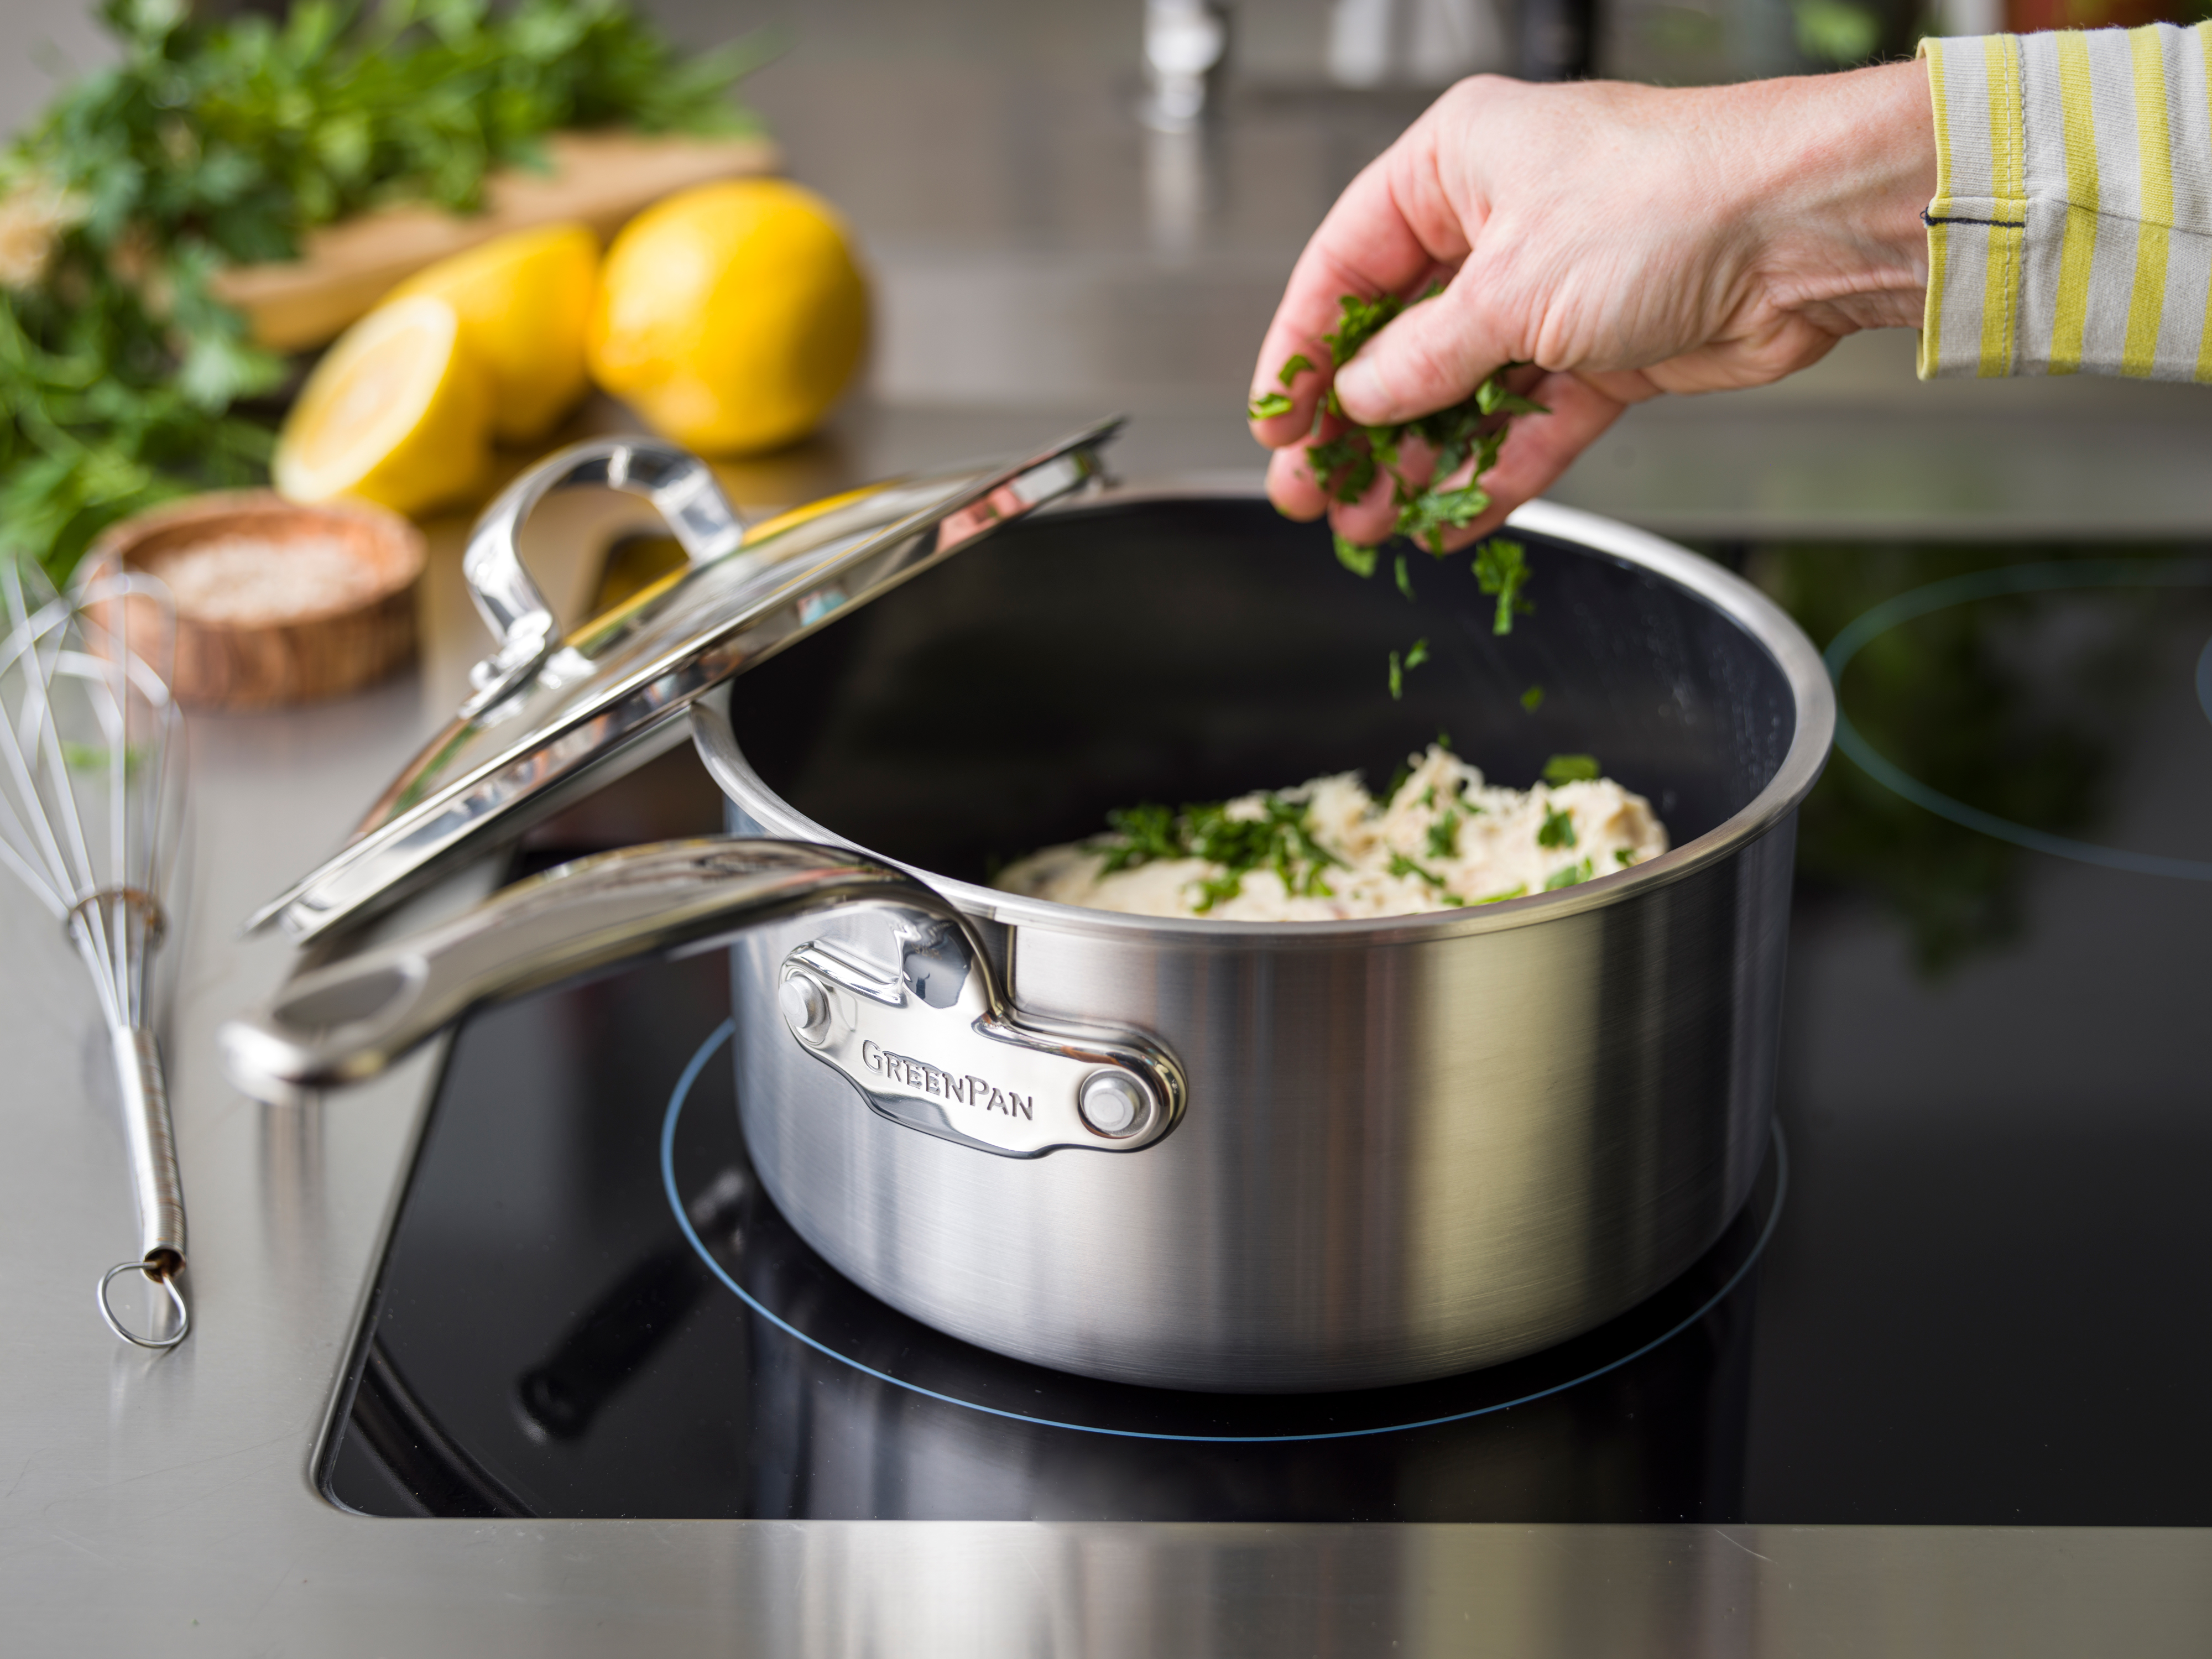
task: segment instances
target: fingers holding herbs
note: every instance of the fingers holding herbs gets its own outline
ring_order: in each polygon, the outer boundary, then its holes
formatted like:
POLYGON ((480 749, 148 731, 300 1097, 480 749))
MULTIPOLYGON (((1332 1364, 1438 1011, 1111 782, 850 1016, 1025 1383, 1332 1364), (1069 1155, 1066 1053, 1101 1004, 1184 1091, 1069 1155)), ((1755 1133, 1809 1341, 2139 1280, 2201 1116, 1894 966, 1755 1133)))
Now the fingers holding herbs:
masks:
MULTIPOLYGON (((1466 397, 1447 407, 1389 425, 1358 423, 1338 403, 1333 385, 1322 386, 1303 440, 1294 438, 1279 449, 1271 478, 1271 494, 1289 515, 1305 520, 1328 510, 1340 548, 1371 549, 1395 535, 1440 556, 1471 541, 1499 516, 1483 479, 1498 463, 1515 417, 1549 412, 1522 388, 1544 377, 1510 363, 1486 375, 1466 397)), ((1405 302, 1389 294, 1376 296, 1341 295, 1336 325, 1317 343, 1330 370, 1353 360, 1365 343, 1408 309, 1405 302)), ((1306 405, 1291 390, 1322 371, 1309 355, 1297 351, 1276 372, 1277 388, 1256 393, 1247 410, 1261 427, 1293 422, 1306 405)), ((1435 301, 1434 286, 1415 306, 1435 301)))

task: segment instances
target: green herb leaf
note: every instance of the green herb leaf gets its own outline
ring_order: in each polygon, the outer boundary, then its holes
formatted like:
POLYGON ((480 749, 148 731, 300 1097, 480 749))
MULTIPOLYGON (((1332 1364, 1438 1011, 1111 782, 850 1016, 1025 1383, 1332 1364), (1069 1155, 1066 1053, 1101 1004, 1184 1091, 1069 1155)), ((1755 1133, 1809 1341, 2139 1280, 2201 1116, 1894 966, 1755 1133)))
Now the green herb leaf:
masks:
POLYGON ((1333 499, 1347 503, 1358 501, 1372 484, 1377 472, 1377 463, 1359 434, 1345 434, 1330 440, 1309 446, 1306 453, 1315 479, 1333 499))
POLYGON ((1500 412, 1510 414, 1547 414, 1551 412, 1547 407, 1507 389, 1497 374, 1482 382, 1476 393, 1477 405, 1485 415, 1500 412))
POLYGON ((1407 670, 1421 665, 1430 659, 1429 642, 1425 636, 1415 641, 1407 653, 1405 665, 1407 670))
POLYGON ((1393 853, 1389 868, 1392 877, 1414 877, 1432 888, 1441 888, 1445 884, 1443 878, 1425 869, 1404 854, 1393 853))
POLYGON ((1600 764, 1593 756, 1577 754, 1553 755, 1542 768, 1542 778, 1547 784, 1555 787, 1569 782, 1596 780, 1601 775, 1600 764))
POLYGON ((1394 650, 1389 655, 1388 684, 1390 696, 1395 700, 1401 700, 1403 693, 1403 677, 1404 670, 1400 653, 1394 650))
POLYGON ((1534 713, 1540 707, 1545 698, 1545 690, 1539 683, 1529 686, 1519 697, 1520 705, 1526 712, 1534 713))
POLYGON ((1431 824, 1427 832, 1426 851, 1431 857, 1449 858, 1457 856, 1460 817, 1456 810, 1449 807, 1431 824))
POLYGON ((1481 515, 1491 506, 1492 497, 1475 483, 1453 489, 1425 489, 1402 501, 1394 527, 1395 532, 1423 545, 1438 557, 1445 555, 1445 531, 1462 527, 1481 515))
POLYGON ((1322 337, 1334 367, 1340 368, 1350 361, 1364 343, 1404 310, 1404 302, 1388 294, 1370 300, 1350 295, 1339 297, 1340 316, 1338 328, 1322 337))
POLYGON ((1310 370, 1314 366, 1304 354, 1293 354, 1285 362, 1279 373, 1278 378, 1280 385, 1286 389, 1291 387, 1298 374, 1310 370))
POLYGON ((1254 397, 1248 405, 1248 413, 1254 419, 1267 419, 1291 412, 1294 406, 1293 399, 1282 392, 1269 392, 1254 397))
POLYGON ((1146 804, 1108 812, 1107 817, 1113 834, 1121 839, 1109 852, 1102 866, 1102 873, 1109 874, 1158 860, 1170 860, 1189 856, 1191 852, 1182 834, 1176 813, 1164 805, 1146 804))
POLYGON ((1336 558, 1345 568, 1363 577, 1371 577, 1376 568, 1379 550, 1376 546, 1360 544, 1351 541, 1340 532, 1332 532, 1336 558))
POLYGON ((1591 860, 1586 857, 1577 863, 1559 869, 1547 877, 1544 884, 1544 891, 1553 891, 1579 884, 1590 878, 1593 870, 1591 860))
POLYGON ((1577 844, 1577 837, 1571 811, 1554 809, 1547 805, 1545 818, 1536 835, 1537 844, 1546 848, 1572 848, 1577 844))
POLYGON ((1196 914, 1208 914, 1216 905, 1233 899, 1241 894, 1243 872, 1229 872, 1221 876, 1202 879, 1199 884, 1200 902, 1193 907, 1196 914))
POLYGON ((1498 599, 1493 630, 1498 635, 1510 634, 1515 614, 1531 614, 1535 607, 1521 593, 1529 576, 1522 544, 1499 538, 1492 538, 1478 548, 1474 569, 1480 591, 1498 599))
POLYGON ((1525 884, 1520 884, 1510 889, 1491 895, 1479 897, 1473 902, 1478 905, 1498 903, 1526 896, 1528 889, 1525 884))
POLYGON ((1452 747, 1452 740, 1448 731, 1440 728, 1435 739, 1436 746, 1449 752, 1452 747))
POLYGON ((1394 565, 1395 585, 1403 596, 1410 602, 1416 598, 1411 584, 1407 561, 1403 554, 1395 556, 1394 565))
POLYGON ((1636 861, 1636 854, 1633 849, 1624 848, 1615 848, 1614 854, 1617 866, 1626 866, 1636 861))

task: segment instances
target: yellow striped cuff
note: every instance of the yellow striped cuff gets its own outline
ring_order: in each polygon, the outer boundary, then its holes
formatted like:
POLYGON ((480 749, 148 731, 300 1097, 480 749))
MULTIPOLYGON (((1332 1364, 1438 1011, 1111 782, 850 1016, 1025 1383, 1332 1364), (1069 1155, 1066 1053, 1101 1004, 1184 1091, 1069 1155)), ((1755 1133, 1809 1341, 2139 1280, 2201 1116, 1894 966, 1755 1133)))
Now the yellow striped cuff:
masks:
POLYGON ((1920 46, 1933 96, 1938 159, 1937 193, 1927 209, 1930 272, 1919 362, 1921 377, 2089 373, 2181 380, 2212 380, 2212 24, 1925 40, 1920 46))

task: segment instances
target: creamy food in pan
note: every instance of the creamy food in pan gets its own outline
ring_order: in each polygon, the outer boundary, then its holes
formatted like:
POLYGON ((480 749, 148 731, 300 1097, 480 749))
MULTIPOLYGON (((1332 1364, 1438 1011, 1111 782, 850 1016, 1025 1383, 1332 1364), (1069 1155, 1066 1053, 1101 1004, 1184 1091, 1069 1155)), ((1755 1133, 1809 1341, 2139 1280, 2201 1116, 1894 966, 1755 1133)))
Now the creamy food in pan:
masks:
POLYGON ((1645 799, 1606 778, 1586 757, 1555 757, 1546 782, 1526 791, 1487 784, 1480 771, 1439 745, 1428 748, 1384 801, 1376 799, 1354 773, 1319 778, 1291 789, 1254 793, 1211 806, 1140 807, 1112 815, 1109 834, 1037 851, 1004 868, 994 884, 1003 890, 1083 907, 1139 915, 1245 921, 1315 921, 1409 915, 1494 902, 1575 884, 1656 857, 1668 850, 1668 834, 1645 799))

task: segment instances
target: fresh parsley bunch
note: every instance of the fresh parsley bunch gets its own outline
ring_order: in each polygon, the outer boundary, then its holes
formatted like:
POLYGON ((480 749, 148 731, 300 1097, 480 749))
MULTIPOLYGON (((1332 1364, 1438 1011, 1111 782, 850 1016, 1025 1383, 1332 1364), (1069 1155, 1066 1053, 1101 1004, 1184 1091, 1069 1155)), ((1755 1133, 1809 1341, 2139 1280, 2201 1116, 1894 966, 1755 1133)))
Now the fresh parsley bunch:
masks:
POLYGON ((753 125, 728 92, 762 53, 751 39, 704 54, 684 54, 620 0, 523 0, 496 12, 483 0, 390 0, 371 13, 328 0, 301 0, 282 21, 255 15, 202 23, 181 0, 103 0, 100 21, 122 44, 120 63, 76 82, 0 159, 0 552, 39 559, 60 580, 100 529, 126 514, 192 489, 259 481, 273 441, 269 425, 233 410, 283 382, 283 361, 252 343, 244 318, 214 297, 214 277, 226 265, 295 257, 308 229, 387 200, 422 199, 462 212, 480 207, 486 174, 500 166, 544 167, 544 137, 560 129, 621 125, 648 131, 730 132, 753 125))

